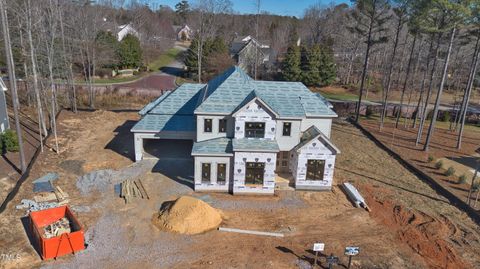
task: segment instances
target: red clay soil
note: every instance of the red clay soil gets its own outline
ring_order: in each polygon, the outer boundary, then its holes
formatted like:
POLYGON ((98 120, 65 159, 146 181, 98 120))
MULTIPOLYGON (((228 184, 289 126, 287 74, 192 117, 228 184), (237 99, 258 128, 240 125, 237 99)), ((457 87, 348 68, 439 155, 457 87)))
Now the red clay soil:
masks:
POLYGON ((364 184, 360 188, 366 194, 367 203, 371 209, 370 215, 384 225, 390 228, 399 241, 407 244, 415 253, 420 256, 416 258, 422 259, 430 268, 456 269, 471 268, 473 267, 462 260, 457 252, 444 238, 457 238, 462 236, 460 231, 456 227, 447 217, 440 215, 437 219, 418 210, 407 208, 401 205, 396 204, 392 201, 381 198, 375 194, 377 190, 370 185, 364 184))
MULTIPOLYGON (((398 129, 395 129, 393 123, 386 123, 381 133, 380 131, 378 121, 374 120, 362 120, 361 125, 365 128, 383 143, 413 165, 426 173, 451 192, 462 200, 467 200, 468 192, 471 183, 470 177, 466 184, 459 184, 457 175, 448 177, 444 175, 444 171, 435 168, 435 161, 428 162, 429 155, 437 159, 443 158, 454 159, 469 159, 476 155, 475 150, 480 147, 480 127, 475 130, 469 129, 464 132, 462 147, 459 151, 456 148, 456 133, 450 131, 446 129, 436 128, 433 135, 428 152, 423 151, 423 144, 425 140, 425 135, 417 148, 415 142, 418 128, 405 128, 403 124, 400 124, 398 129)), ((425 129, 424 133, 428 132, 425 129)))

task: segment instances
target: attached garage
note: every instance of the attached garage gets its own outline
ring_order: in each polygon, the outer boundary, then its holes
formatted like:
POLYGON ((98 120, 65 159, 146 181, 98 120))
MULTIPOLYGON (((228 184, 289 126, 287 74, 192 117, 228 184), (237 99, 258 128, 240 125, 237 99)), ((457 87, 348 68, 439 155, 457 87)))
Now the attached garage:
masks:
MULTIPOLYGON (((160 145, 149 140, 180 140, 182 141, 187 140, 191 141, 190 146, 190 150, 196 134, 196 125, 193 115, 183 115, 179 116, 173 115, 162 115, 148 114, 133 127, 131 131, 134 133, 135 145, 135 160, 138 161, 144 159, 146 152, 158 151, 162 149, 154 147, 160 145)), ((174 151, 174 147, 170 149, 174 151)))
MULTIPOLYGON (((150 140, 187 140, 191 141, 189 152, 191 152, 191 146, 196 137, 196 123, 194 111, 203 95, 205 85, 199 84, 184 84, 172 92, 166 93, 144 107, 139 113, 142 117, 130 131, 134 133, 135 153, 135 160, 140 161, 146 157, 154 157, 162 154, 162 143, 158 143, 150 140)), ((181 147, 182 143, 172 143, 178 146, 170 146, 168 151, 183 151, 181 147)), ((175 153, 169 152, 170 156, 175 153)))

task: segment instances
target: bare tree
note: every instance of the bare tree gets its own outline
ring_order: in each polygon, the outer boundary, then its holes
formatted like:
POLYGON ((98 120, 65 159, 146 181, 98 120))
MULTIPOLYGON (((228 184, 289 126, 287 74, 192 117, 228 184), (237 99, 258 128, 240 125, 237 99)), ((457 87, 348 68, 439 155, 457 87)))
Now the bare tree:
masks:
POLYGON ((8 18, 6 7, 5 0, 0 0, 0 14, 2 22, 2 26, 4 42, 6 56, 9 76, 10 88, 12 92, 12 100, 14 111, 15 124, 18 141, 19 145, 20 163, 20 169, 23 174, 26 170, 26 165, 23 144, 22 130, 20 124, 19 112, 19 108, 20 104, 18 99, 16 79, 15 70, 15 66, 12 53, 12 48, 11 46, 9 29, 8 18))
POLYGON ((208 38, 212 38, 216 31, 216 25, 219 14, 223 13, 227 13, 231 11, 232 4, 230 0, 198 0, 197 5, 195 11, 198 20, 197 25, 197 33, 196 33, 198 41, 197 51, 195 52, 197 56, 198 74, 198 82, 201 83, 202 79, 203 49, 205 43, 208 38))

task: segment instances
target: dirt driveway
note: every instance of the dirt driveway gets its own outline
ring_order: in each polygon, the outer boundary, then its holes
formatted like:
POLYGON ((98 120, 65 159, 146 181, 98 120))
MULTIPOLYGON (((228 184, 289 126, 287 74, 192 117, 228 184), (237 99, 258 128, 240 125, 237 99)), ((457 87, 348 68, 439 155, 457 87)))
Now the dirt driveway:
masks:
MULTIPOLYGON (((156 162, 148 161, 133 165, 131 160, 133 139, 127 131, 137 118, 134 113, 84 112, 77 115, 67 113, 61 116, 59 134, 63 151, 58 155, 50 151, 41 157, 33 170, 31 179, 23 186, 19 194, 0 219, 0 253, 19 254, 17 259, 2 261, 1 268, 30 268, 35 267, 62 268, 311 268, 313 254, 310 250, 314 242, 325 242, 325 254, 332 253, 340 257, 341 264, 345 266, 348 259, 343 255, 344 247, 350 245, 360 246, 361 254, 354 259, 353 268, 480 268, 480 228, 472 220, 399 164, 350 124, 339 121, 334 124, 332 132, 333 141, 343 153, 338 156, 335 173, 336 184, 349 180, 360 188, 372 209, 371 213, 354 208, 337 186, 330 192, 281 191, 272 197, 234 196, 228 194, 194 193, 186 180, 174 180, 169 176, 155 171, 156 162), (21 221, 24 212, 14 209, 14 204, 32 195, 31 180, 49 171, 58 171, 61 176, 58 184, 72 196, 71 203, 80 221, 85 225, 88 246, 85 251, 53 261, 42 261, 31 245, 21 221), (224 211, 226 218, 222 226, 285 233, 285 238, 263 237, 214 231, 192 236, 165 233, 158 230, 151 223, 152 216, 164 202, 174 199, 181 195, 193 195, 224 211), (83 174, 97 171, 103 169, 114 169, 113 181, 135 174, 140 175, 152 199, 135 202, 127 206, 113 194, 113 186, 82 195, 76 186, 77 178, 83 174)), ((321 263, 325 267, 325 260, 322 256, 321 263)))

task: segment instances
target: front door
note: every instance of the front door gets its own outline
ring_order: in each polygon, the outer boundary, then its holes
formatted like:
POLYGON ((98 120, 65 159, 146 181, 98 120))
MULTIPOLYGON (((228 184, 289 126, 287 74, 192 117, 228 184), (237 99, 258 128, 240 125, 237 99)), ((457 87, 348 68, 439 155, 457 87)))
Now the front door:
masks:
POLYGON ((261 162, 247 162, 246 165, 246 173, 245 184, 248 185, 263 185, 265 168, 265 163, 261 162))

